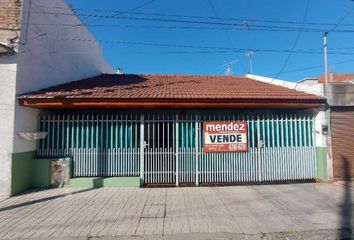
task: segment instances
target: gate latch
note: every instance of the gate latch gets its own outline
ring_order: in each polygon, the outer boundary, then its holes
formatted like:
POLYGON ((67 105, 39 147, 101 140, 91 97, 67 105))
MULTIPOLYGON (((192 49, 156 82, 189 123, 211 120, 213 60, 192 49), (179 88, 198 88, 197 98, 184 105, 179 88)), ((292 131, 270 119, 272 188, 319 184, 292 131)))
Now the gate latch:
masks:
POLYGON ((148 147, 146 146, 150 145, 145 141, 144 140, 143 147, 144 149, 148 147))
POLYGON ((265 144, 263 140, 261 139, 259 139, 258 142, 258 148, 264 148, 265 144))

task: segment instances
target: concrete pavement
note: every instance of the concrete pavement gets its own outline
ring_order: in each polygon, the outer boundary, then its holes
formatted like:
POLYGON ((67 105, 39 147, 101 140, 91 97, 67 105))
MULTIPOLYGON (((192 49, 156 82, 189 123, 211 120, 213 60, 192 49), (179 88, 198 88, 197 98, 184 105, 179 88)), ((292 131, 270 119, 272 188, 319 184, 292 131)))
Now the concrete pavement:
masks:
POLYGON ((192 187, 170 188, 142 188, 56 189, 30 193, 11 198, 0 202, 0 239, 32 238, 39 239, 71 238, 104 237, 119 237, 116 239, 127 239, 131 236, 137 239, 174 239, 302 239, 339 239, 343 236, 352 236, 351 231, 353 224, 353 189, 350 185, 318 184, 290 184, 284 185, 235 186, 229 187, 192 187), (325 238, 313 238, 319 236, 325 238))

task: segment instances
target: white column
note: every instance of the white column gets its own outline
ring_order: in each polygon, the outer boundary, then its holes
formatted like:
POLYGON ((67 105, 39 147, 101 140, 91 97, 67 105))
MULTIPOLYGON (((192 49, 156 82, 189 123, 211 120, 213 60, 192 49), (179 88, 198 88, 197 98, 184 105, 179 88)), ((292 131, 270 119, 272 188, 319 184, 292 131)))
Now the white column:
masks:
POLYGON ((196 144, 195 148, 196 160, 196 186, 200 185, 199 184, 199 140, 198 142, 199 134, 199 121, 197 113, 195 116, 196 121, 195 124, 195 138, 196 144))
POLYGON ((179 186, 179 155, 178 151, 179 145, 178 147, 179 143, 179 129, 178 118, 178 114, 176 114, 176 118, 175 125, 176 126, 175 131, 176 136, 175 141, 176 141, 175 144, 175 151, 176 167, 176 186, 179 186))
POLYGON ((145 115, 141 114, 140 121, 140 176, 141 184, 145 183, 144 182, 144 151, 145 147, 144 132, 144 116, 145 115))

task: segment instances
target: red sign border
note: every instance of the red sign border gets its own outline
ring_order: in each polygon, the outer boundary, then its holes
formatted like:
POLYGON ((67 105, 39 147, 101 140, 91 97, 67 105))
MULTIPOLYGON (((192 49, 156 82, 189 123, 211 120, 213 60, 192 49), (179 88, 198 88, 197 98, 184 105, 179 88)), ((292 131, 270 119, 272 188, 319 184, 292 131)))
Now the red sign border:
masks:
MULTIPOLYGON (((238 121, 234 122, 230 121, 212 121, 208 122, 203 122, 203 151, 206 153, 228 152, 236 153, 239 152, 241 153, 250 151, 249 150, 248 143, 248 126, 246 121, 238 121), (211 149, 205 146, 209 145, 211 144, 206 144, 205 141, 206 125, 211 123, 214 124, 218 124, 241 123, 245 125, 245 131, 244 129, 246 136, 246 149, 244 150, 240 150, 232 151, 228 149, 224 149, 210 150, 211 149)), ((230 144, 219 144, 219 146, 223 146, 228 145, 230 144)))

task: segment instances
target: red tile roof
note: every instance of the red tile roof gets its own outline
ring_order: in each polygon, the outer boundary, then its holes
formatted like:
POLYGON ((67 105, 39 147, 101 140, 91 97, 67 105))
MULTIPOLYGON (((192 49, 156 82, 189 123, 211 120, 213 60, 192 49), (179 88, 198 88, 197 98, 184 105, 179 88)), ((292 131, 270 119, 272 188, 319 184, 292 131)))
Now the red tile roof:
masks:
POLYGON ((46 89, 19 96, 18 99, 23 100, 41 100, 42 102, 48 100, 59 100, 74 101, 78 99, 85 100, 95 100, 127 102, 136 101, 165 101, 169 100, 176 101, 197 101, 201 100, 206 101, 230 102, 242 100, 264 101, 267 100, 271 101, 310 102, 319 102, 323 103, 324 99, 320 97, 302 92, 258 81, 243 77, 225 76, 206 76, 184 75, 128 75, 104 74, 99 76, 91 78, 68 83, 56 86, 46 89))
MULTIPOLYGON (((352 81, 354 80, 354 74, 352 73, 329 73, 328 76, 328 83, 343 83, 347 82, 352 81)), ((325 75, 323 75, 319 77, 318 80, 320 83, 325 83, 325 75)))

